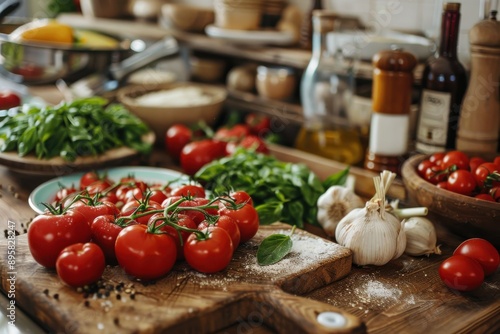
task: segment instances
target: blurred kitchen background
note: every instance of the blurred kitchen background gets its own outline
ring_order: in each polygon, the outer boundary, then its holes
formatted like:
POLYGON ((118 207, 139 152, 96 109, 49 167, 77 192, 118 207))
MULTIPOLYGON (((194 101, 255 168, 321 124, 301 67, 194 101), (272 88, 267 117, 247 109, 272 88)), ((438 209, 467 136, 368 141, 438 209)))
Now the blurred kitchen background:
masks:
MULTIPOLYGON (((367 28, 375 30, 397 30, 412 33, 420 34, 433 39, 438 39, 443 0, 322 0, 323 9, 331 9, 342 15, 357 16, 367 28)), ((458 47, 459 59, 467 69, 469 65, 469 46, 468 33, 470 29, 477 21, 486 17, 491 9, 496 6, 495 0, 455 0, 461 4, 461 10, 460 37, 458 47)), ((47 17, 51 16, 50 8, 60 8, 64 10, 66 0, 25 0, 17 12, 15 16, 38 17, 47 17)), ((210 8, 214 7, 214 0, 129 0, 121 2, 128 3, 128 7, 136 6, 144 8, 148 8, 148 3, 181 3, 210 8)), ((288 0, 286 3, 296 5, 305 13, 311 8, 311 1, 299 0, 288 0)))

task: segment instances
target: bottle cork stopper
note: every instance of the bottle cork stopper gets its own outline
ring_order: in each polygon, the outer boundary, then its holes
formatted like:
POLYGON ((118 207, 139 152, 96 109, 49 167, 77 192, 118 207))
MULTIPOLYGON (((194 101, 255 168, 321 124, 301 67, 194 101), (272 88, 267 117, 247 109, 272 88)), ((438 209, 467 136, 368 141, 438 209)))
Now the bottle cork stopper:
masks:
POLYGON ((446 2, 447 3, 443 3, 443 11, 460 11, 461 4, 460 3, 446 2))
POLYGON ((378 53, 373 57, 374 74, 373 77, 372 103, 373 111, 378 113, 393 114, 406 114, 410 112, 412 84, 413 84, 413 71, 417 63, 415 56, 411 53, 400 50, 386 50, 378 53))

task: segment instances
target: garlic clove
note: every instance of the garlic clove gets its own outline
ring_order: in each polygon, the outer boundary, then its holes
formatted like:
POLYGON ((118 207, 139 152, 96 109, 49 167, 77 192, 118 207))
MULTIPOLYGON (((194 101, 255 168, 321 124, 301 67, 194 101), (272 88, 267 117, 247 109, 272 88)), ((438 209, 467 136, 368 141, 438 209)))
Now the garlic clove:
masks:
POLYGON ((318 198, 317 205, 318 209, 317 216, 317 220, 324 230, 326 234, 333 238, 336 228, 340 220, 352 210, 355 208, 360 208, 364 206, 364 201, 357 195, 356 195, 352 189, 336 185, 330 187, 318 198))
POLYGON ((411 217, 405 222, 404 229, 407 241, 405 251, 406 254, 416 256, 435 254, 441 254, 441 250, 437 245, 437 234, 433 223, 428 219, 424 217, 411 217))
POLYGON ((396 243, 396 251, 394 256, 393 259, 396 259, 400 257, 404 252, 406 248, 407 242, 407 240, 404 228, 406 221, 402 219, 399 232, 396 243))

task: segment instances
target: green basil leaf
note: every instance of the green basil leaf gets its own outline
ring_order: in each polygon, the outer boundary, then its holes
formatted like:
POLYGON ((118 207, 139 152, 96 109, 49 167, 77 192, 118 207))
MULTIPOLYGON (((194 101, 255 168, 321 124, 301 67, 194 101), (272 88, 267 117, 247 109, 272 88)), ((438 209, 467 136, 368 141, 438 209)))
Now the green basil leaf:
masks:
POLYGON ((269 202, 259 205, 255 207, 259 217, 259 221, 261 225, 268 225, 279 221, 282 216, 282 212, 284 207, 284 203, 277 201, 269 202))
POLYGON ((283 234, 272 234, 264 239, 259 246, 257 252, 257 261, 259 265, 264 266, 273 264, 278 262, 281 260, 291 251, 293 244, 291 237, 283 234))
POLYGON ((346 182, 349 174, 349 166, 343 170, 327 177, 323 182, 323 186, 326 190, 327 189, 331 186, 336 185, 345 185, 346 182))

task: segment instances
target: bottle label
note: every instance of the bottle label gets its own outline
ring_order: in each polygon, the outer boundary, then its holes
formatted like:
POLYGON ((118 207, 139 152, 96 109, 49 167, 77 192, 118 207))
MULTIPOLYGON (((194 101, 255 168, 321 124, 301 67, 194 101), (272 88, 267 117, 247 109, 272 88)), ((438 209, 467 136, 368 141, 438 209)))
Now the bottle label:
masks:
POLYGON ((451 103, 451 93, 440 92, 424 89, 422 93, 421 102, 420 116, 417 134, 417 138, 416 149, 424 153, 432 153, 445 150, 448 132, 449 115, 451 103))
POLYGON ((401 115, 374 113, 372 116, 371 123, 369 144, 369 148, 372 153, 387 156, 397 156, 404 155, 408 150, 409 124, 409 115, 405 114, 401 115))

